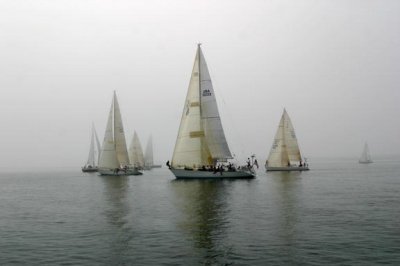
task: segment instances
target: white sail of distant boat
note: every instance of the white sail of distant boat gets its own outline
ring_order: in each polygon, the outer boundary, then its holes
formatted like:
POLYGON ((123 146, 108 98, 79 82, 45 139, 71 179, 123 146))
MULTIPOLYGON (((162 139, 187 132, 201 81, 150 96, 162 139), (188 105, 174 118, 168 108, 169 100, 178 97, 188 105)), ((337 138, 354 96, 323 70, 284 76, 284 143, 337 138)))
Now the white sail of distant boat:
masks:
POLYGON ((143 169, 144 165, 144 157, 143 152, 138 135, 136 131, 134 131, 133 140, 132 138, 131 144, 129 150, 129 157, 131 165, 138 168, 139 169, 143 169))
POLYGON ((359 164, 360 163, 366 164, 371 163, 373 162, 370 155, 369 148, 367 142, 364 144, 364 148, 363 151, 359 160, 359 164))
POLYGON ((86 164, 82 167, 82 171, 85 172, 96 172, 98 169, 98 164, 100 156, 100 152, 101 150, 100 143, 94 126, 92 123, 91 138, 89 152, 88 158, 86 164))
POLYGON ((266 165, 267 171, 279 171, 286 170, 284 171, 299 170, 310 170, 304 161, 303 161, 299 147, 294 129, 290 119, 285 109, 284 109, 274 140, 266 165))
POLYGON ((106 128, 104 138, 101 154, 99 161, 99 173, 103 175, 131 175, 142 174, 135 168, 129 168, 129 158, 128 154, 123 126, 119 105, 117 99, 115 91, 113 97, 113 98, 106 128))
POLYGON ((145 152, 144 157, 144 168, 147 170, 149 170, 153 168, 159 168, 162 166, 158 164, 154 164, 153 149, 153 143, 152 136, 150 135, 147 143, 145 152))
POLYGON ((215 174, 215 171, 203 171, 209 166, 214 167, 232 158, 231 153, 226 140, 219 113, 213 87, 205 59, 199 44, 198 46, 194 64, 185 102, 178 134, 170 167, 172 171, 177 178, 251 178, 255 176, 250 170, 246 171, 221 171, 221 174, 215 174))
POLYGON ((153 153, 153 149, 152 136, 150 135, 148 140, 147 143, 144 157, 145 163, 145 168, 149 170, 150 169, 152 168, 154 164, 153 153))

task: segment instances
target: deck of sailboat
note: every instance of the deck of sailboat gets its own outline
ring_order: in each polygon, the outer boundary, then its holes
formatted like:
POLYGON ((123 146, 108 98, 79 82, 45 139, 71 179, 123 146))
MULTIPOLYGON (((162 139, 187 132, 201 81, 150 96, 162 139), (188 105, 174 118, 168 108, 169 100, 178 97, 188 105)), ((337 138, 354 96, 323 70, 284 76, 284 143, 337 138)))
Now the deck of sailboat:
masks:
POLYGON ((239 170, 235 171, 226 171, 218 172, 210 171, 194 170, 176 169, 170 168, 171 172, 175 175, 176 179, 250 179, 255 178, 255 174, 254 174, 249 171, 243 171, 239 170))

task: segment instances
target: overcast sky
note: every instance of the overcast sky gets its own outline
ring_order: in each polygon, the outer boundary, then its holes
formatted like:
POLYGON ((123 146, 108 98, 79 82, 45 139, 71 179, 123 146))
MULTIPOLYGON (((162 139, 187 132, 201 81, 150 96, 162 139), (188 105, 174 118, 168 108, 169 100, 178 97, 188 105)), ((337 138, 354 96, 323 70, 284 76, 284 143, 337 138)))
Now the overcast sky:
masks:
POLYGON ((209 68, 229 146, 240 159, 254 152, 261 162, 267 158, 284 106, 292 119, 303 154, 310 159, 321 157, 359 157, 365 141, 369 143, 372 156, 399 154, 400 144, 400 1, 396 0, 302 0, 247 1, 219 0, 181 0, 106 1, 96 0, 34 1, 0 0, 0 120, 2 125, 0 143, 0 168, 44 168, 50 165, 61 167, 80 167, 85 163, 88 153, 91 123, 94 122, 102 142, 113 91, 117 92, 129 145, 135 129, 144 147, 149 134, 153 134, 156 161, 163 163, 171 158, 195 55, 196 45, 200 41, 209 68))

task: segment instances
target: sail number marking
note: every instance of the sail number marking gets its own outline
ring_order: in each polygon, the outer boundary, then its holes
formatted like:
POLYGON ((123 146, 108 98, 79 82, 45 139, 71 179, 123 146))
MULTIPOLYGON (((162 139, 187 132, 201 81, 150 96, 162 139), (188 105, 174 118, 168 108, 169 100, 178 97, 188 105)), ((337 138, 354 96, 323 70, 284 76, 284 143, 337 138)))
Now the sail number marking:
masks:
POLYGON ((203 97, 210 96, 212 95, 210 90, 209 89, 205 89, 204 91, 203 89, 202 95, 203 97))

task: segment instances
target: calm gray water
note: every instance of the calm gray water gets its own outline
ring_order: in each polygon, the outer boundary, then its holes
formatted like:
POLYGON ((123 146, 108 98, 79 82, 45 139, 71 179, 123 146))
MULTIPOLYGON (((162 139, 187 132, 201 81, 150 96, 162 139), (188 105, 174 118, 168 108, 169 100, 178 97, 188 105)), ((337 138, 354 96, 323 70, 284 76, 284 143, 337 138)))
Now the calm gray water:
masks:
POLYGON ((257 179, 230 181, 176 181, 167 169, 154 169, 141 176, 119 177, 101 177, 96 174, 84 174, 74 169, 70 171, 0 173, 0 265, 226 265, 370 265, 383 264, 400 265, 400 161, 381 160, 369 165, 361 165, 354 161, 346 160, 327 161, 320 160, 312 163, 312 171, 300 173, 266 173, 260 169, 257 179))

